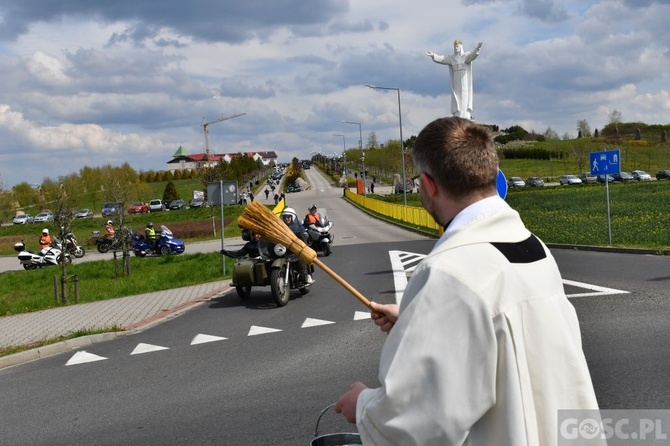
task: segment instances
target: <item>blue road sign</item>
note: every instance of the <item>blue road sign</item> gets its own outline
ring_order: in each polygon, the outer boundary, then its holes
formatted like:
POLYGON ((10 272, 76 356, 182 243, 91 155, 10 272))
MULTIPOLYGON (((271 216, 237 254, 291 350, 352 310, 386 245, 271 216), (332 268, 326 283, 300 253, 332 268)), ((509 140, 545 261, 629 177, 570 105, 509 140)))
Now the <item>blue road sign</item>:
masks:
POLYGON ((508 186, 506 178, 502 171, 499 168, 498 172, 496 185, 497 187, 497 191, 499 195, 502 199, 505 199, 507 194, 508 188, 508 186))
POLYGON ((590 153, 590 170, 592 175, 602 175, 620 173, 620 150, 617 149, 613 150, 609 150, 598 152, 594 152, 590 153))

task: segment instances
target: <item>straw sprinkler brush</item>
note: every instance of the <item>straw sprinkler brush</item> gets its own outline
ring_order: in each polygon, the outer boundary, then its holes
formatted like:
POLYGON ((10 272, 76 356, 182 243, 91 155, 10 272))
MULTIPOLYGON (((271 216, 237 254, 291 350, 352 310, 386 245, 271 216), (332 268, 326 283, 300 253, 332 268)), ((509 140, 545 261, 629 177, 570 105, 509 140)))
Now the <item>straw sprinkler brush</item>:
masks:
POLYGON ((343 279, 317 258, 317 253, 309 247, 295 234, 291 230, 287 225, 267 208, 256 201, 252 201, 244 210, 238 219, 238 224, 242 227, 259 234, 273 243, 282 245, 292 252, 297 255, 305 262, 310 265, 315 264, 351 293, 361 302, 373 312, 370 301, 343 279))

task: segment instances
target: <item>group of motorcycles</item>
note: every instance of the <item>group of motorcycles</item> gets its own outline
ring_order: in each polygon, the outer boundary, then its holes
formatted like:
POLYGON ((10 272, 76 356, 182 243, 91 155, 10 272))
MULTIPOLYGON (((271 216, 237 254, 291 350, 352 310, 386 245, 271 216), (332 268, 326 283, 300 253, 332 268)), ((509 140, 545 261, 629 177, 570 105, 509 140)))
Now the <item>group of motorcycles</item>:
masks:
MULTIPOLYGON (((127 229, 117 232, 116 237, 98 237, 95 242, 97 249, 100 253, 105 253, 111 250, 121 250, 124 236, 128 238, 132 252, 138 257, 179 254, 185 251, 184 241, 174 238, 172 231, 162 224, 155 246, 151 241, 146 241, 144 236, 127 229)), ((14 250, 18 252, 18 259, 25 270, 32 270, 48 266, 72 263, 72 258, 82 258, 86 253, 85 248, 81 246, 73 232, 64 235, 62 239, 56 238, 50 247, 41 250, 37 252, 28 251, 23 240, 14 245, 14 250)))
MULTIPOLYGON (((306 270, 301 270, 299 257, 280 244, 274 244, 262 237, 258 242, 259 255, 255 257, 243 257, 236 259, 232 275, 232 285, 241 299, 248 299, 251 294, 251 288, 255 286, 270 286, 271 294, 276 304, 281 307, 288 304, 291 290, 298 290, 301 295, 309 293, 309 285, 307 281, 307 275, 313 273, 313 265, 306 270)), ((307 226, 308 238, 308 245, 317 252, 323 252, 324 256, 330 256, 333 239, 331 232, 332 224, 328 219, 325 209, 319 208, 318 212, 320 216, 319 223, 307 226)), ((251 234, 245 230, 242 234, 244 241, 251 241, 251 234)))
POLYGON ((123 248, 124 238, 128 243, 130 248, 134 255, 141 257, 149 256, 168 255, 175 255, 185 252, 185 245, 182 240, 175 238, 171 230, 164 225, 161 225, 161 231, 158 233, 156 243, 150 240, 146 240, 145 236, 125 228, 116 232, 115 237, 98 237, 95 242, 97 250, 101 253, 106 253, 110 251, 119 250, 123 248))
POLYGON ((27 270, 31 270, 47 266, 64 264, 70 264, 73 258, 82 258, 85 254, 85 249, 78 242, 75 235, 70 231, 62 239, 56 238, 52 245, 37 252, 27 251, 24 241, 22 240, 14 245, 14 250, 18 252, 18 258, 22 266, 27 270))

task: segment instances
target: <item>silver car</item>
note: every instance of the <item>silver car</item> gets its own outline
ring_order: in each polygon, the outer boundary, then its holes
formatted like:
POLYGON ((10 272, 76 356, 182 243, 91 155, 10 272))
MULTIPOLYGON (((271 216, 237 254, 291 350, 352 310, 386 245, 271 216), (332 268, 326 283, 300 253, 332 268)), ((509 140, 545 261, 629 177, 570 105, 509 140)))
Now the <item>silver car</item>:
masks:
POLYGON ((634 170, 630 172, 630 173, 635 181, 650 181, 652 180, 651 175, 642 170, 634 170))
POLYGON ((582 180, 578 177, 575 175, 566 174, 568 175, 563 175, 559 177, 559 181, 560 185, 565 185, 582 184, 582 180))
POLYGON ((21 214, 16 216, 13 220, 13 224, 30 224, 34 223, 34 218, 32 215, 28 214, 21 214))

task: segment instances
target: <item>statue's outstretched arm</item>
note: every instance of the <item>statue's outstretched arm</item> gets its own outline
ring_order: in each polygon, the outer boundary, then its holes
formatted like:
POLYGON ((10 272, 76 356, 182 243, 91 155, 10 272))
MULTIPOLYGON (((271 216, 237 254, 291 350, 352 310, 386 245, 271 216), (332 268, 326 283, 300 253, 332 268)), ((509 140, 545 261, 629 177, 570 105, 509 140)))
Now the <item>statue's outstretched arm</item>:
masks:
POLYGON ((433 61, 439 63, 444 64, 446 63, 445 60, 444 56, 439 55, 434 53, 430 51, 426 51, 426 55, 432 58, 433 61))

